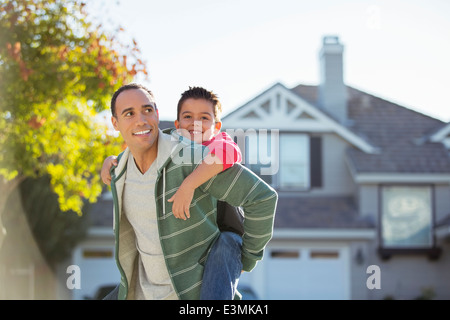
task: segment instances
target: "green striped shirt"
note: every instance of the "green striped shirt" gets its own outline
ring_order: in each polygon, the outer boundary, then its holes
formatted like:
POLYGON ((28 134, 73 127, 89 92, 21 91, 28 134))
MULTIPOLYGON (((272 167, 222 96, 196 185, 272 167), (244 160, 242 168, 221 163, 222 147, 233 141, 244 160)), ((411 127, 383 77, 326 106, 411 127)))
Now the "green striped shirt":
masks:
MULTIPOLYGON (((166 161, 158 164, 158 173, 154 195, 156 203, 159 236, 167 268, 175 289, 180 299, 199 299, 204 265, 210 249, 220 233, 216 221, 216 207, 217 199, 225 201, 234 206, 241 206, 245 214, 242 254, 243 269, 250 272, 263 256, 264 248, 272 236, 275 213, 278 196, 275 190, 244 166, 237 164, 215 176, 195 190, 190 209, 190 218, 186 220, 176 219, 171 210, 172 204, 166 201, 175 193, 182 182, 196 167, 207 152, 206 147, 184 140, 173 131, 171 135, 160 132, 158 151, 168 155, 166 161)), ((126 161, 129 150, 125 149, 117 167, 113 170, 111 187, 114 201, 114 214, 116 241, 116 260, 122 277, 118 298, 134 299, 134 281, 137 251, 135 243, 136 239, 132 228, 125 215, 122 215, 121 201, 126 171, 126 161)))

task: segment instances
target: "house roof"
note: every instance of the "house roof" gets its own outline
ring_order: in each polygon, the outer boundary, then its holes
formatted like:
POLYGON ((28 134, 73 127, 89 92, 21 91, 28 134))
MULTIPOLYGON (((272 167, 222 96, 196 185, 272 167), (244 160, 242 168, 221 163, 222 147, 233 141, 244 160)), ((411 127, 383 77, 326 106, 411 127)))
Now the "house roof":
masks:
POLYGON ((335 229, 362 228, 374 228, 374 221, 368 218, 361 218, 354 202, 351 197, 335 196, 337 197, 310 197, 288 196, 284 196, 279 198, 277 206, 277 213, 275 219, 275 228, 331 228, 335 229))
POLYGON ((429 139, 429 141, 436 142, 443 142, 445 138, 450 138, 450 122, 441 127, 441 128, 438 127, 436 131, 431 133, 429 137, 424 137, 429 139))
POLYGON ((174 128, 174 121, 170 121, 162 120, 159 123, 159 128, 162 130, 169 128, 174 128))
POLYGON ((107 196, 108 194, 106 187, 101 197, 100 197, 94 205, 90 205, 86 213, 88 217, 89 222, 92 227, 110 228, 111 230, 113 227, 113 204, 112 197, 107 196))
MULTIPOLYGON (((399 105, 369 94, 351 87, 347 87, 348 99, 348 115, 349 121, 344 125, 350 130, 379 148, 379 152, 370 154, 354 148, 349 148, 347 154, 349 162, 355 172, 362 173, 450 173, 450 158, 444 145, 439 142, 433 143, 426 138, 438 129, 445 127, 446 123, 399 105)), ((318 86, 299 85, 291 89, 305 100, 319 108, 317 101, 318 86)))

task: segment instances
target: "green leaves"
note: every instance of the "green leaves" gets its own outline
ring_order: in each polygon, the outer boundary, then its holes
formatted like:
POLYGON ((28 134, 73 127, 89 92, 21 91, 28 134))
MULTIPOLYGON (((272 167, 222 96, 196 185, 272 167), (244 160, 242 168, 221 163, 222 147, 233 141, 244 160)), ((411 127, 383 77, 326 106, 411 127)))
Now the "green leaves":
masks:
POLYGON ((0 3, 0 178, 7 181, 19 177, 39 177, 49 174, 53 191, 57 194, 60 209, 64 211, 72 210, 80 214, 84 200, 94 202, 101 192, 100 168, 105 157, 121 152, 121 140, 108 134, 106 125, 96 120, 96 113, 109 108, 109 101, 114 91, 123 84, 130 81, 138 74, 146 74, 146 68, 140 57, 140 52, 135 42, 129 44, 121 43, 93 23, 94 19, 86 14, 83 2, 76 0, 14 0, 0 3))

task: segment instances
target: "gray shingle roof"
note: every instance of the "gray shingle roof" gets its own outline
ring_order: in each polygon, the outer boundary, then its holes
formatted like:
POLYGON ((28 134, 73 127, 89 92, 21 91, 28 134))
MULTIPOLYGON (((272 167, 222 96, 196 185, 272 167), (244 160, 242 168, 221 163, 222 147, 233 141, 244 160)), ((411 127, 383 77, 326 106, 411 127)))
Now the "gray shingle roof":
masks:
MULTIPOLYGON (((96 203, 91 205, 86 213, 89 220, 90 226, 95 227, 100 227, 113 228, 113 204, 112 200, 107 199, 99 198, 96 203)), ((105 190, 106 192, 106 187, 105 190)))
MULTIPOLYGON (((347 153, 348 157, 356 172, 377 173, 450 173, 450 158, 444 146, 440 143, 427 142, 425 137, 446 124, 439 120, 369 94, 351 87, 347 87, 348 97, 348 117, 351 121, 345 127, 380 149, 380 154, 367 154, 354 148, 349 148, 347 153)), ((318 108, 317 103, 317 86, 298 85, 291 90, 318 108)))
POLYGON ((284 197, 279 198, 275 220, 275 228, 367 228, 374 228, 374 222, 369 219, 364 219, 359 216, 358 211, 352 198, 350 197, 306 197, 292 196, 284 197))

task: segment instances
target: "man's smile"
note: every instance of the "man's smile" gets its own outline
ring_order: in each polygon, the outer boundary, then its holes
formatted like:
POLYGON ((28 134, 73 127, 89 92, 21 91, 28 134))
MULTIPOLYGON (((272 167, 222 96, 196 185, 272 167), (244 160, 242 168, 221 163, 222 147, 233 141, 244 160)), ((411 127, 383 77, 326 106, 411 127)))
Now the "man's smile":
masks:
POLYGON ((144 130, 132 133, 133 135, 138 136, 146 135, 150 133, 151 131, 151 129, 146 129, 148 130, 144 130))

